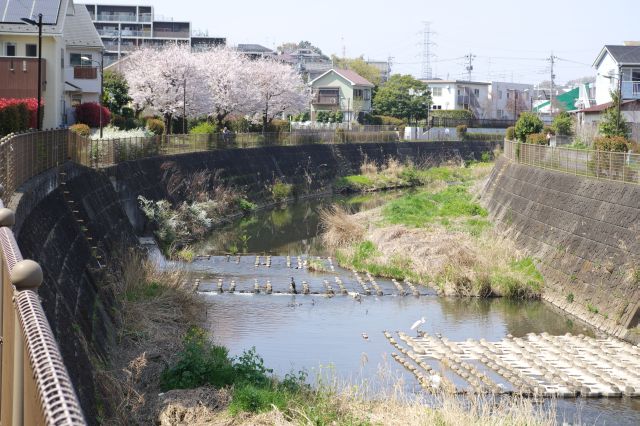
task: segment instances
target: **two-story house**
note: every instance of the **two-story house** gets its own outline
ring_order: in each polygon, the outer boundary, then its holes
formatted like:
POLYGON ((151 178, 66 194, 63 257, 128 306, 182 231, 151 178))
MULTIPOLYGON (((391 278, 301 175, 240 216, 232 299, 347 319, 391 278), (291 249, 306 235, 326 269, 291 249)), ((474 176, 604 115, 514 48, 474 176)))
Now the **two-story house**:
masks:
POLYGON ((432 100, 432 109, 437 110, 471 110, 477 118, 483 118, 489 96, 489 91, 490 83, 486 82, 479 82, 456 80, 452 80, 431 79, 429 80, 420 80, 428 85, 431 92, 432 100))
POLYGON ((600 105, 611 101, 610 92, 621 88, 621 100, 633 100, 640 99, 640 45, 605 45, 593 63, 593 67, 597 70, 596 83, 596 103, 600 105))
POLYGON ((81 5, 75 5, 73 0, 50 0, 42 10, 38 10, 43 3, 12 0, 6 0, 4 9, 0 10, 0 98, 36 98, 38 86, 37 74, 38 64, 38 27, 22 21, 22 17, 37 21, 39 12, 43 14, 42 40, 42 63, 41 94, 44 105, 43 128, 55 128, 73 123, 72 106, 84 102, 95 102, 99 100, 101 77, 99 66, 102 59, 102 43, 85 7, 81 5))
POLYGON ((375 86, 363 77, 351 70, 337 69, 331 69, 316 78, 309 83, 312 89, 313 95, 310 108, 311 112, 311 120, 315 121, 316 115, 318 111, 342 111, 344 115, 344 121, 355 121, 360 113, 368 113, 372 111, 372 90, 375 86))

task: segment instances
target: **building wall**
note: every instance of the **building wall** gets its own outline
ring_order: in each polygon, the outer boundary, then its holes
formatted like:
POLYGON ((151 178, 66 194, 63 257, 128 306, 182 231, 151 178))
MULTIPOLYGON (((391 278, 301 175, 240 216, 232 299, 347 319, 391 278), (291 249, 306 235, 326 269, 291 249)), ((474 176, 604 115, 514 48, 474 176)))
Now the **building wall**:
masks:
POLYGON ((610 91, 615 90, 618 82, 617 78, 612 79, 604 77, 611 75, 618 77, 618 68, 616 63, 608 52, 597 69, 596 80, 596 102, 598 105, 606 103, 611 101, 610 91))
POLYGON ((457 86, 453 83, 444 83, 440 84, 434 83, 429 83, 429 87, 432 92, 432 105, 442 107, 436 109, 451 110, 456 109, 456 88, 457 86), (440 88, 442 91, 442 96, 437 96, 433 95, 433 88, 440 88))
POLYGON ((492 82, 490 88, 487 106, 484 118, 495 119, 515 119, 514 112, 516 116, 522 112, 532 110, 531 102, 533 90, 533 85, 517 83, 501 82, 492 82), (515 105, 512 98, 517 90, 518 96, 518 101, 515 105), (518 108, 514 111, 514 105, 518 108), (498 114, 502 111, 502 115, 498 114))
MULTIPOLYGON (((63 88, 63 79, 61 63, 62 54, 60 50, 63 46, 59 37, 54 37, 43 35, 42 42, 42 57, 46 62, 46 71, 42 76, 42 98, 45 105, 43 120, 43 128, 53 128, 58 127, 61 122, 62 114, 63 88)), ((24 55, 25 44, 38 44, 38 39, 37 35, 2 35, 0 38, 0 44, 4 45, 5 40, 17 43, 17 54, 24 55)), ((34 72, 36 73, 35 81, 37 81, 37 61, 36 59, 34 72)), ((37 86, 35 86, 33 98, 37 96, 37 86)), ((2 84, 0 84, 0 97, 2 94, 2 84)), ((4 49, 2 53, 4 56, 4 49)))

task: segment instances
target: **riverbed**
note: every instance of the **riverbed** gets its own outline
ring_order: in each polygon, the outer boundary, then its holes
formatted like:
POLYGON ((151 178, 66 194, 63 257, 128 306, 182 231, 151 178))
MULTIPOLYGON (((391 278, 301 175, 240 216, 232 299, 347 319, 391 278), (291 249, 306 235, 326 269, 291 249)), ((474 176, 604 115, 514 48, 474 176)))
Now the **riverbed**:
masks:
MULTIPOLYGON (((207 302, 207 325, 215 342, 229 348, 232 355, 238 355, 253 346, 278 376, 301 370, 307 371, 311 383, 331 381, 342 384, 364 386, 374 394, 400 388, 409 395, 423 392, 416 380, 389 356, 395 350, 383 336, 384 330, 416 333, 409 328, 417 319, 426 318, 420 329, 434 335, 442 335, 453 341, 472 339, 500 340, 506 336, 522 337, 530 333, 595 335, 593 330, 541 301, 512 301, 504 299, 466 299, 439 297, 433 289, 420 287, 416 296, 405 283, 402 291, 388 279, 374 279, 378 292, 365 275, 366 289, 352 272, 341 268, 331 260, 318 235, 320 230, 318 211, 336 202, 355 211, 374 208, 397 196, 400 191, 376 194, 303 200, 290 205, 256 212, 222 228, 193 247, 199 258, 187 266, 200 281, 199 290, 207 302), (326 272, 309 272, 306 266, 311 259, 320 259, 326 272), (309 294, 302 294, 305 283, 309 294)), ((640 401, 628 399, 577 399, 557 401, 558 420, 584 424, 640 424, 640 401)), ((454 376, 434 362, 434 366, 454 381, 454 376)), ((172 263, 157 257, 164 265, 172 263)))

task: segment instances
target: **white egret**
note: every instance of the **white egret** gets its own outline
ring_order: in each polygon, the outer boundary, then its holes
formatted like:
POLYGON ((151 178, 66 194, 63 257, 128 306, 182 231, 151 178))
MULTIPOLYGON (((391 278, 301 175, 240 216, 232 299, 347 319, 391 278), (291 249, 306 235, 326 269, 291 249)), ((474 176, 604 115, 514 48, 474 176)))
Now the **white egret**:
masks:
POLYGON ((409 328, 412 330, 414 330, 426 322, 425 318, 423 316, 422 318, 413 323, 411 327, 409 328))

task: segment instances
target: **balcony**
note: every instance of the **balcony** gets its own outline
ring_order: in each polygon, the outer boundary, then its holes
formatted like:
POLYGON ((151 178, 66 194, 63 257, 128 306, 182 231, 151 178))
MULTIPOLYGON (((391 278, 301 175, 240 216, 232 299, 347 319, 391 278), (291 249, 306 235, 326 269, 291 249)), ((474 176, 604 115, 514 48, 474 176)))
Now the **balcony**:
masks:
POLYGON ((138 21, 141 22, 151 22, 152 20, 152 14, 150 13, 141 13, 140 12, 138 21))
POLYGON ((339 105, 339 97, 336 95, 317 95, 312 98, 312 103, 316 105, 339 105))
POLYGON ((622 99, 640 99, 640 81, 622 81, 622 99))
POLYGON ((97 15, 97 21, 116 22, 137 22, 136 15, 135 13, 122 13, 114 12, 106 13, 104 12, 97 15))
POLYGON ((116 52, 120 49, 121 52, 127 52, 135 50, 138 46, 131 44, 127 44, 121 43, 120 48, 118 48, 118 43, 115 43, 112 42, 108 43, 104 43, 104 47, 106 51, 115 52, 116 52))
MULTIPOLYGON (((37 96, 37 79, 38 59, 29 57, 0 57, 0 80, 3 84, 0 84, 0 98, 25 98, 37 96)), ((42 75, 46 77, 46 60, 42 58, 42 75)), ((42 88, 45 89, 47 85, 43 84, 42 88)))
POLYGON ((77 66, 73 68, 74 70, 74 79, 96 79, 97 77, 97 68, 95 67, 89 67, 77 66))
POLYGON ((188 29, 183 31, 179 31, 163 30, 154 29, 154 37, 163 38, 189 38, 190 36, 190 32, 188 29))

